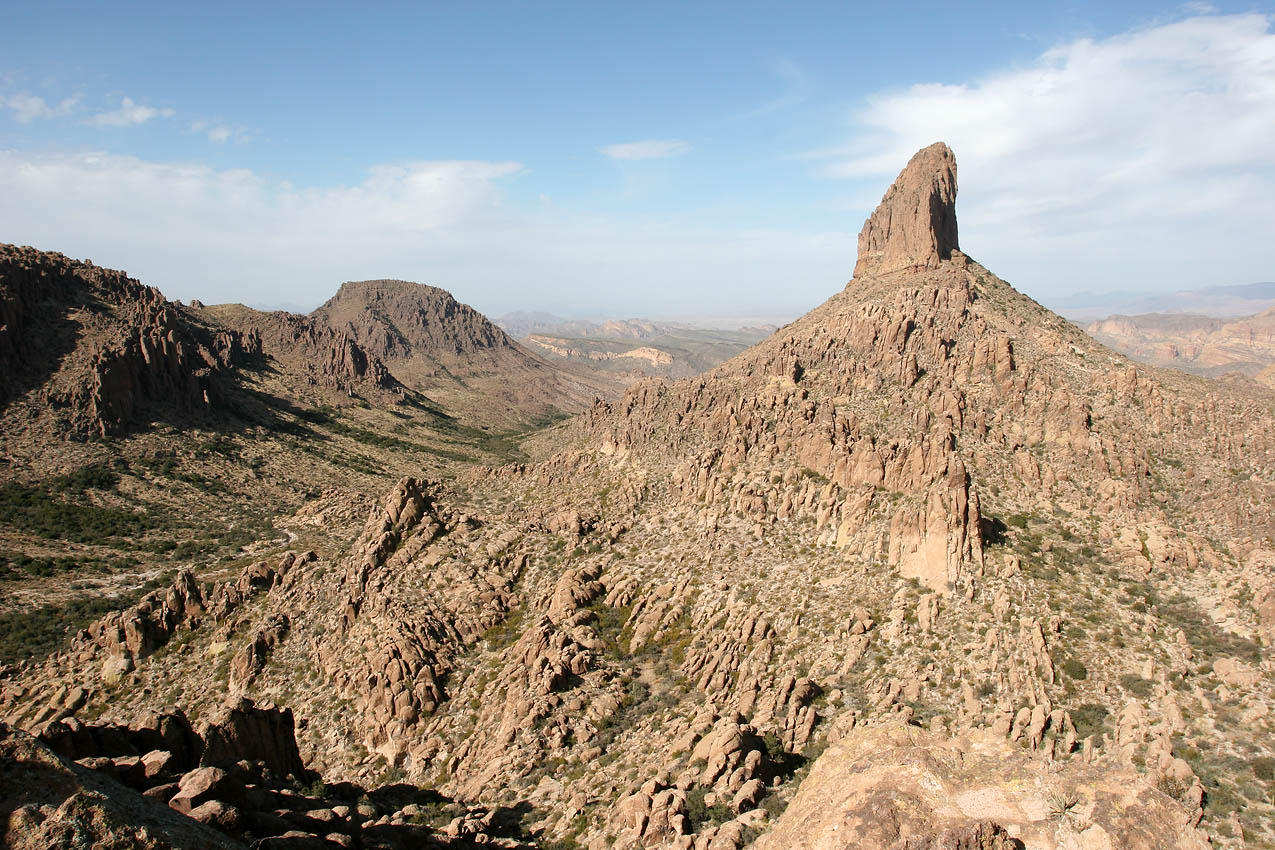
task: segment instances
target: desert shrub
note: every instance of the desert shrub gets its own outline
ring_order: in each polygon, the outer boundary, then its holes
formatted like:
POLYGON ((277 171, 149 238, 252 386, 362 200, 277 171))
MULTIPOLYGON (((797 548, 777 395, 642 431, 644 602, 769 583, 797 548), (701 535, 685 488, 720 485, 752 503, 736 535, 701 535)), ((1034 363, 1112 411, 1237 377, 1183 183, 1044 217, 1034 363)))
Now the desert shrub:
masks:
POLYGON ((1166 598, 1150 595, 1148 602, 1152 604, 1158 616, 1182 629, 1190 645, 1201 653, 1210 656, 1227 655, 1237 657, 1252 663, 1260 663, 1262 656, 1262 648, 1257 642, 1219 627, 1195 599, 1181 593, 1177 593, 1166 598))
POLYGON ((1150 697, 1153 689, 1153 682, 1149 680, 1133 674, 1125 674, 1120 677, 1120 683, 1122 687, 1132 695, 1144 699, 1150 697))
POLYGON ((1155 784, 1157 788, 1168 796, 1175 799, 1181 799, 1192 786, 1190 781, 1168 774, 1162 774, 1156 780, 1155 784))
POLYGON ((521 635, 524 615, 524 610, 520 607, 509 610, 503 620, 489 628, 484 634, 483 638, 493 650, 500 650, 511 645, 517 641, 521 635))
POLYGON ((94 620, 112 611, 123 609, 136 601, 138 594, 115 597, 83 597, 60 604, 48 604, 36 608, 4 612, 0 616, 0 664, 16 663, 29 659, 40 659, 57 650, 68 634, 86 626, 94 620))
POLYGON ((49 577, 61 574, 84 571, 90 569, 99 572, 104 570, 106 563, 97 559, 81 559, 66 557, 52 557, 21 555, 0 555, 0 580, 33 577, 49 577))
POLYGON ((1088 672, 1086 666, 1076 658, 1068 658, 1063 661, 1061 666, 1063 670, 1071 679, 1079 681, 1087 678, 1088 672))
POLYGON ((1104 727, 1106 719, 1109 715, 1109 711, 1105 706, 1095 703, 1085 703, 1070 711, 1071 717, 1079 737, 1083 738, 1100 733, 1104 727))
POLYGON ((83 504, 55 497, 49 490, 58 488, 54 484, 49 488, 11 482, 0 487, 0 522, 47 539, 57 539, 80 543, 93 543, 109 537, 139 536, 155 524, 150 518, 130 511, 83 504))
POLYGON ((106 491, 114 489, 120 480, 118 474, 104 464, 93 464, 69 474, 55 478, 50 481, 50 488, 67 492, 82 493, 89 489, 96 489, 106 491))
POLYGON ((984 544, 988 546, 1001 546, 1006 545, 1008 528, 1005 522, 998 518, 992 517, 984 517, 980 523, 980 530, 984 544))
POLYGON ((566 837, 558 839, 538 839, 536 845, 539 850, 583 850, 583 846, 573 837, 566 837))
POLYGON ((690 828, 693 832, 698 832, 702 825, 710 822, 723 823, 734 818, 735 812, 727 805, 719 803, 707 807, 705 800, 708 789, 697 785, 686 793, 686 819, 690 828))

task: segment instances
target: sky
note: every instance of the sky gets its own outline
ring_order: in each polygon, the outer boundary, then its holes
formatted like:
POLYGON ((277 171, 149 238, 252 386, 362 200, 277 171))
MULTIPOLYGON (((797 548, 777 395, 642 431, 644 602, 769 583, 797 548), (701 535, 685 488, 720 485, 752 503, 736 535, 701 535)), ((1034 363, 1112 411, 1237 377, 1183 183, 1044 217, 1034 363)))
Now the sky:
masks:
POLYGON ((796 316, 843 288, 851 274, 859 228, 913 151, 946 140, 958 159, 960 241, 965 252, 1045 304, 1075 292, 1162 291, 1275 279, 1275 7, 1268 5, 1125 3, 719 3, 58 3, 8 5, 0 38, 0 242, 28 244, 124 270, 175 298, 310 310, 348 280, 394 277, 440 286, 490 315, 535 309, 573 317, 796 316))

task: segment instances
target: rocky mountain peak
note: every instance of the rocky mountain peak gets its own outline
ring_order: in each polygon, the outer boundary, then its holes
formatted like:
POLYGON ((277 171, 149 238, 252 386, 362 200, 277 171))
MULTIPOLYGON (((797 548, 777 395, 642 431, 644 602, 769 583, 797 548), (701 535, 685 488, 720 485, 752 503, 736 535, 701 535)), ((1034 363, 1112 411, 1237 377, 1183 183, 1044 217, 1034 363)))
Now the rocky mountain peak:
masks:
POLYGON ((327 322, 335 329, 345 332, 378 357, 388 361, 420 354, 447 359, 480 351, 511 348, 512 341, 483 315, 456 300, 445 289, 399 280, 370 280, 344 283, 336 295, 312 314, 316 319, 327 322))
POLYGON ((861 230, 858 241, 858 256, 853 278, 917 269, 935 268, 959 248, 955 204, 957 189, 957 172, 955 156, 946 143, 936 142, 915 154, 884 195, 881 202, 861 230))

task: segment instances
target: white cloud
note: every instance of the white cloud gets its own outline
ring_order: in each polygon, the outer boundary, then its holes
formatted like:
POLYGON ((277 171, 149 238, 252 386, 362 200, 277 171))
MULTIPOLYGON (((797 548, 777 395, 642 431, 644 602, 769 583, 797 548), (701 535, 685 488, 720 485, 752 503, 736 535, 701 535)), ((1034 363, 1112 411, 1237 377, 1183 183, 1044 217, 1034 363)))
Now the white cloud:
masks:
POLYGON ((78 98, 73 97, 64 99, 55 105, 50 105, 41 97, 23 93, 9 95, 0 95, 0 106, 13 110, 15 120, 24 125, 38 119, 47 119, 66 116, 74 109, 78 102, 78 98))
POLYGON ((1265 250, 1275 215, 1275 38, 1267 16, 1197 16, 1101 40, 1083 39, 1048 50, 1029 66, 1005 71, 965 85, 925 84, 872 97, 857 118, 861 128, 853 145, 827 156, 826 174, 875 180, 872 204, 883 186, 877 179, 894 175, 917 149, 941 138, 954 148, 960 168, 961 245, 1000 273, 1035 291, 1057 291, 1113 284, 1140 289, 1270 279, 1272 267, 1265 250))
POLYGON ((599 152, 610 158, 620 160, 637 160, 663 158, 679 155, 691 151, 691 146, 688 142, 681 140, 644 140, 635 142, 614 144, 598 148, 599 152))
POLYGON ((157 117, 167 118, 174 116, 175 112, 172 108, 159 108, 138 104, 128 97, 123 97, 118 109, 97 114, 91 119, 92 123, 99 126, 124 127, 142 124, 157 117))
POLYGON ((4 238, 123 269, 175 298, 315 305, 328 298, 342 280, 395 276, 444 286, 464 300, 494 314, 533 307, 571 313, 719 312, 746 307, 813 306, 835 290, 853 262, 853 235, 846 233, 793 233, 774 230, 734 231, 716 228, 693 214, 622 220, 564 210, 542 199, 517 202, 505 188, 526 171, 518 162, 434 161, 375 166, 357 185, 300 188, 244 170, 220 170, 200 165, 165 164, 104 154, 34 156, 0 150, 0 231, 4 238))

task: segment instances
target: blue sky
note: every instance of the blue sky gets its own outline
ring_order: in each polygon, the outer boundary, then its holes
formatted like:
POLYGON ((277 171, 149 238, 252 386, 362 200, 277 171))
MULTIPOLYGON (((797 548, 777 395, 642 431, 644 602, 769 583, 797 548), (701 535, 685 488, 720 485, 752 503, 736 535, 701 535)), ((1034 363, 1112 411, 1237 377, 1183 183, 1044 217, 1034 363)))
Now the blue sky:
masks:
POLYGON ((1082 290, 1158 290, 1275 279, 1267 245, 1275 234, 1275 39, 1268 6, 1073 3, 1043 10, 1022 3, 844 4, 707 4, 276 4, 175 10, 174 4, 34 4, 8 9, 0 44, 0 241, 20 242, 123 268, 173 297, 312 307, 347 279, 394 276, 440 285, 488 313, 540 308, 566 315, 678 316, 795 314, 824 300, 850 277, 858 228, 912 150, 940 138, 952 144, 961 168, 961 245, 993 270, 1040 299, 1082 290))

